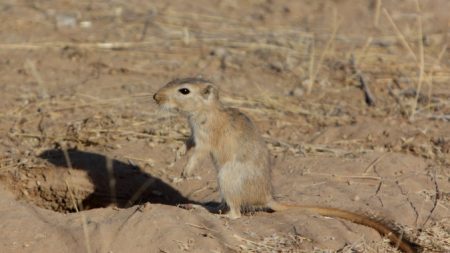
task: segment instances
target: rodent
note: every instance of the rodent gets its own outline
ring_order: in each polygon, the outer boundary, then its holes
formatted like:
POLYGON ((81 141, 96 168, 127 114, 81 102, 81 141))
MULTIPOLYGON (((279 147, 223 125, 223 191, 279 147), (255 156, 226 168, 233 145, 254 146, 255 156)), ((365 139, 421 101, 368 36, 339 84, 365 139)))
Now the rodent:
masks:
POLYGON ((343 210, 328 207, 293 205, 285 205, 274 200, 272 193, 270 155, 265 143, 252 121, 244 114, 237 109, 225 107, 220 101, 218 88, 210 81, 200 78, 184 78, 171 81, 157 91, 153 97, 157 104, 163 109, 177 112, 187 117, 192 134, 186 142, 186 149, 194 148, 193 153, 190 157, 183 171, 182 175, 186 177, 192 175, 193 171, 205 157, 210 156, 218 175, 218 184, 223 201, 229 208, 228 218, 235 219, 241 217, 241 209, 256 207, 268 208, 274 211, 280 211, 290 208, 294 208, 319 214, 324 216, 340 218, 375 229, 382 235, 390 239, 391 243, 403 251, 409 253, 417 252, 419 246, 408 241, 388 226, 366 216, 343 210))

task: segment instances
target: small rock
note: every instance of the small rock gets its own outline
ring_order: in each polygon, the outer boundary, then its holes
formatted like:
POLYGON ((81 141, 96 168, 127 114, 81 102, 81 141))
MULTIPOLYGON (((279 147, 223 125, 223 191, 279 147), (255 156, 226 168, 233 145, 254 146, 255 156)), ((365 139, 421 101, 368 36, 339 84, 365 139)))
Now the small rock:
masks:
POLYGON ((77 20, 75 16, 70 14, 58 14, 55 16, 56 22, 56 24, 58 28, 68 27, 69 28, 76 27, 77 23, 77 20))
POLYGON ((220 58, 225 57, 228 53, 226 49, 221 47, 213 49, 210 53, 210 55, 216 56, 220 58))
POLYGON ((304 90, 302 88, 296 87, 298 88, 295 88, 289 92, 289 95, 292 96, 300 97, 304 95, 304 90))
POLYGON ((91 28, 92 26, 92 22, 90 21, 81 21, 80 23, 80 27, 83 28, 91 28))

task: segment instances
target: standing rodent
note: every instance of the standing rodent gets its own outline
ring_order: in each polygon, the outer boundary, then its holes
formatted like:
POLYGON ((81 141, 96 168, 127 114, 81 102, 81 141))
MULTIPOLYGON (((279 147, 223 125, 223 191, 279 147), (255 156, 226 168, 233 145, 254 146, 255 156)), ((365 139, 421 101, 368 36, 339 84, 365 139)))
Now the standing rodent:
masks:
POLYGON ((389 227, 368 217, 339 209, 325 207, 296 205, 290 206, 279 203, 273 199, 272 192, 270 158, 269 152, 262 138, 257 129, 249 118, 237 109, 224 107, 220 101, 218 89, 210 81, 199 78, 184 78, 171 81, 161 88, 153 97, 157 104, 164 109, 178 112, 187 116, 191 130, 191 136, 186 143, 187 150, 193 147, 194 151, 183 171, 183 176, 190 176, 193 171, 206 156, 210 155, 218 174, 218 184, 223 201, 227 204, 230 210, 228 216, 233 219, 239 218, 241 214, 241 208, 258 207, 268 208, 277 211, 293 208, 309 211, 325 216, 341 218, 376 229, 382 235, 388 237, 393 245, 397 245, 403 251, 409 253, 416 252, 415 245, 409 242, 389 227))

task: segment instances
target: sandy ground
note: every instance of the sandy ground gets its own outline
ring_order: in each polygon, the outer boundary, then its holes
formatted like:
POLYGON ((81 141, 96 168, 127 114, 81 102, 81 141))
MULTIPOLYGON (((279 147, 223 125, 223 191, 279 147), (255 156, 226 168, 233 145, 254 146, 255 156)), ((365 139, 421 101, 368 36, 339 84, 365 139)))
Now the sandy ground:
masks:
POLYGON ((233 1, 45 1, 5 0, 0 2, 0 183, 0 252, 398 252, 372 229, 344 221, 291 210, 277 213, 255 212, 234 221, 202 209, 183 210, 178 204, 218 202, 219 197, 211 162, 206 160, 196 172, 197 179, 180 180, 179 176, 187 158, 175 156, 189 132, 185 119, 158 110, 150 96, 172 78, 202 75, 219 85, 225 105, 239 108, 250 116, 261 129, 274 161, 273 180, 276 197, 284 202, 322 205, 363 213, 395 226, 413 241, 422 245, 426 252, 450 252, 450 56, 448 46, 450 1, 444 0, 422 0, 418 7, 415 0, 351 1, 233 1), (375 104, 370 106, 360 85, 366 83, 375 104))

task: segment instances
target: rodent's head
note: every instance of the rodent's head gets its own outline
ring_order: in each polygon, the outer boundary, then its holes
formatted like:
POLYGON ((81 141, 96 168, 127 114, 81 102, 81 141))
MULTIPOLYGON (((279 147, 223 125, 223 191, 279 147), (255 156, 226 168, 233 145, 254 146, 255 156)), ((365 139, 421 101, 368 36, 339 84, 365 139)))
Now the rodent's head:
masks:
POLYGON ((213 83, 207 80, 199 78, 184 78, 182 79, 176 79, 168 83, 156 92, 153 97, 156 103, 164 109, 180 112, 186 114, 190 114, 201 111, 216 105, 220 104, 219 101, 218 89, 213 84, 213 83))

